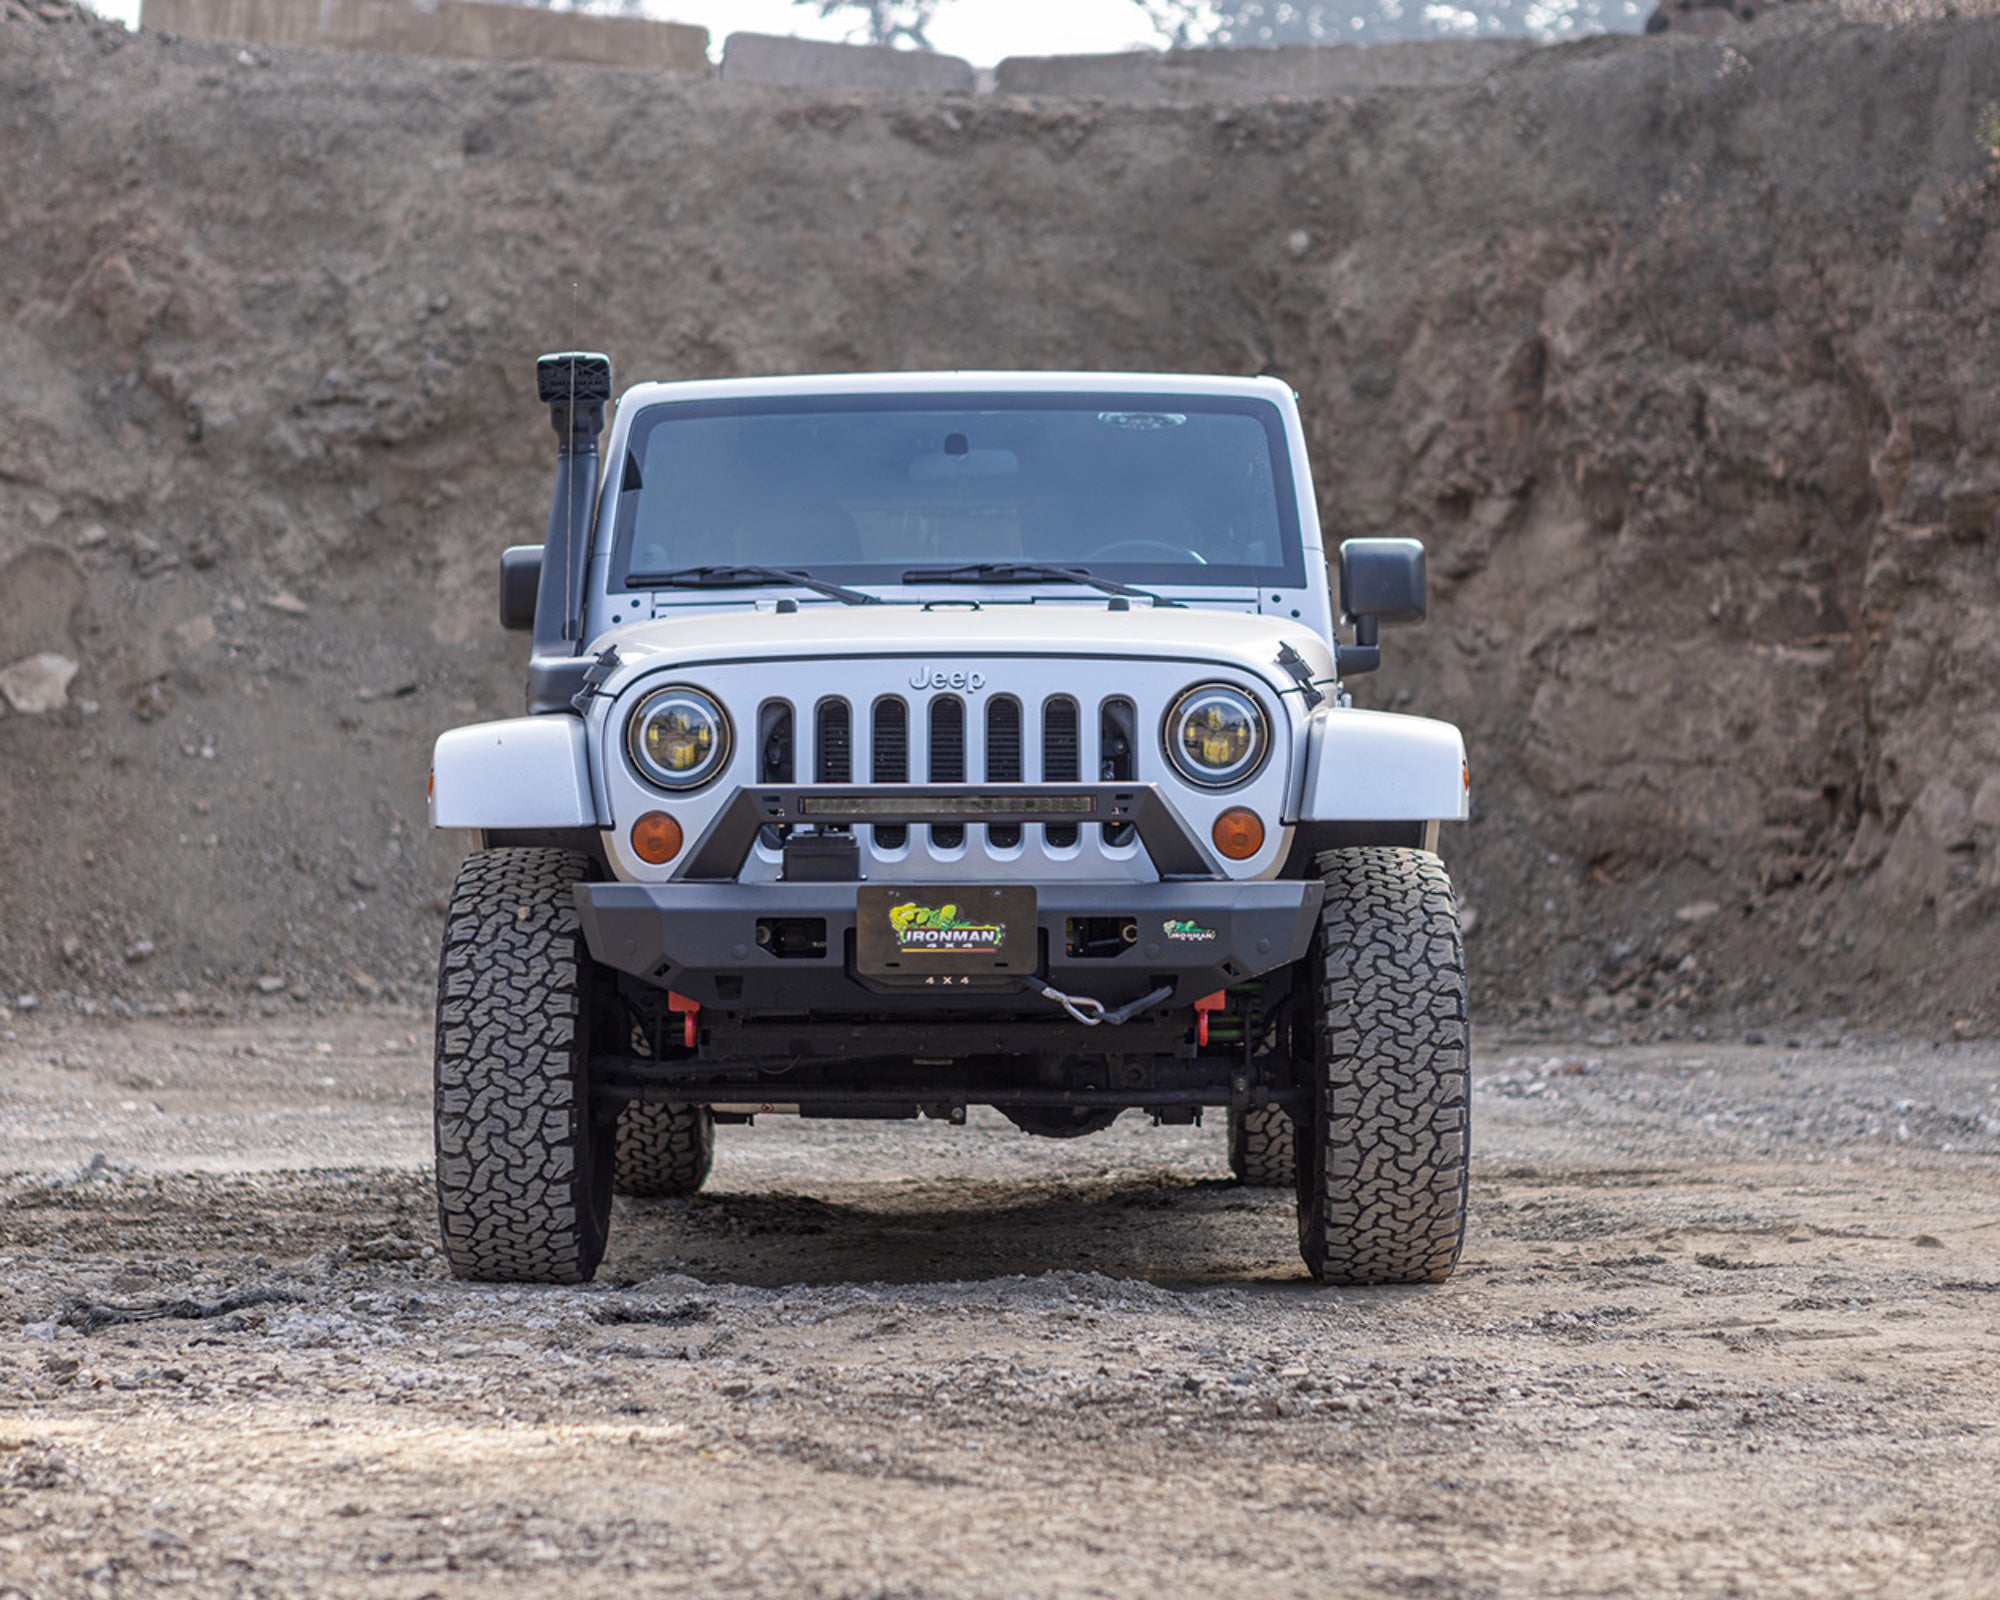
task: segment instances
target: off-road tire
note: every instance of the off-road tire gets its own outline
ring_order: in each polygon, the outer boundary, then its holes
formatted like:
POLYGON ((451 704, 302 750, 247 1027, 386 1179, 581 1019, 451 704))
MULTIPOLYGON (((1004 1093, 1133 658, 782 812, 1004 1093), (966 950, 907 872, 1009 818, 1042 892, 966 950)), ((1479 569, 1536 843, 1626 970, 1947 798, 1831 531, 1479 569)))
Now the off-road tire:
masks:
POLYGON ((1231 1109, 1228 1114, 1228 1144, 1230 1172, 1244 1186, 1289 1189, 1296 1185, 1296 1165, 1294 1127, 1291 1117, 1279 1106, 1260 1106, 1243 1110, 1231 1109))
POLYGON ((610 1213, 610 1124, 594 1118, 586 1073, 595 975, 581 936, 570 888, 590 870, 585 856, 551 849, 492 849, 473 852, 459 870, 447 916, 438 992, 434 1117, 438 1200, 445 1256, 457 1277, 495 1282, 582 1283, 593 1277, 605 1247, 610 1213))
POLYGON ((1327 890, 1313 956, 1314 1101, 1298 1141, 1298 1211, 1301 1251, 1314 1277, 1330 1285, 1435 1283, 1448 1277, 1460 1254, 1465 1224, 1469 1141, 1469 1041, 1463 944, 1450 879, 1436 855, 1414 849, 1366 848, 1327 852, 1318 861, 1327 890))
POLYGON ((711 1171, 714 1140, 713 1117, 706 1107, 635 1102, 626 1104, 617 1121, 612 1187, 615 1193, 631 1197, 660 1198, 692 1195, 699 1191, 711 1171))

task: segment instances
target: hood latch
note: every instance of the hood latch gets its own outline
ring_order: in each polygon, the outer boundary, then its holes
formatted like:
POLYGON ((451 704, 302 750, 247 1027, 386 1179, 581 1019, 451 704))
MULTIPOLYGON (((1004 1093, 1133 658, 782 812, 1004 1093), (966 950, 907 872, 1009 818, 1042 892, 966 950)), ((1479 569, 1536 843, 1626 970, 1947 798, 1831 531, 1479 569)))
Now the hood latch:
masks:
POLYGON ((615 644, 599 653, 585 674, 580 688, 571 698, 571 705, 580 714, 587 714, 589 702, 599 691, 602 685, 617 669, 621 663, 615 644))
POLYGON ((1288 643, 1281 643, 1275 662, 1300 685, 1305 707, 1309 711, 1315 708, 1325 700, 1326 696, 1315 684, 1309 665, 1298 651, 1288 643))

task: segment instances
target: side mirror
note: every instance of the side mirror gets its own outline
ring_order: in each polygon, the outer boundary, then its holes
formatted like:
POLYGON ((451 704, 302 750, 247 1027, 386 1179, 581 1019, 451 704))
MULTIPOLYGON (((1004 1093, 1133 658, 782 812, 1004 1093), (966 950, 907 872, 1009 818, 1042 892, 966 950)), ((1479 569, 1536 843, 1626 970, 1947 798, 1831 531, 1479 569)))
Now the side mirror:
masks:
POLYGON ((540 582, 544 547, 539 544, 505 548, 501 558, 499 607, 501 626, 509 631, 528 631, 533 629, 540 582))
POLYGON ((1354 625, 1356 643, 1338 647, 1338 669, 1342 674, 1373 671, 1380 667, 1379 627, 1383 624, 1417 623, 1426 619, 1426 556, 1421 541, 1403 538, 1362 538, 1343 541, 1338 552, 1340 603, 1343 618, 1354 625))

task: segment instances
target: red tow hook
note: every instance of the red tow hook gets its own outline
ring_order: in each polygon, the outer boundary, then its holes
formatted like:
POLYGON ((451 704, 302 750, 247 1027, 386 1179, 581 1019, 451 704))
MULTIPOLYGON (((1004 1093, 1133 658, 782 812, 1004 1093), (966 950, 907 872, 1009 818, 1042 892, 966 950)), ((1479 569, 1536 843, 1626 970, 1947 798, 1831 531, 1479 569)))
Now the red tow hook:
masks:
POLYGON ((670 1012, 684 1015, 683 1042, 685 1047, 691 1050, 698 1045, 698 1020, 701 1009, 700 1003, 669 990, 668 1001, 670 1012))
POLYGON ((1224 1009, 1226 1001, 1226 991, 1218 991, 1198 999, 1194 1003, 1197 1020, 1197 1044, 1201 1047, 1207 1047, 1209 1040, 1210 1014, 1224 1009))

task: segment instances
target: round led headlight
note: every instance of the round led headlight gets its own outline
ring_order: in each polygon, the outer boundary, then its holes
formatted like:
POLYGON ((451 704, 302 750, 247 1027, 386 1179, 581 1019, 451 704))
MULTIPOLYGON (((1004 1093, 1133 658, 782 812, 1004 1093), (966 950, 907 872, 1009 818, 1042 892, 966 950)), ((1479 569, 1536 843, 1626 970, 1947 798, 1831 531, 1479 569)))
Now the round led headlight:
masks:
POLYGON ((721 707, 710 696, 691 688, 676 686, 661 689, 647 696, 633 712, 627 727, 627 745, 633 763, 648 781, 666 789, 692 789, 716 777, 727 763, 731 745, 731 726, 721 707))
POLYGON ((1187 690, 1169 710, 1164 732, 1166 751, 1174 767, 1191 782, 1205 787, 1220 788, 1240 782, 1256 772, 1267 754, 1269 742, 1264 714, 1256 701, 1244 692, 1223 684, 1204 684, 1187 690))

